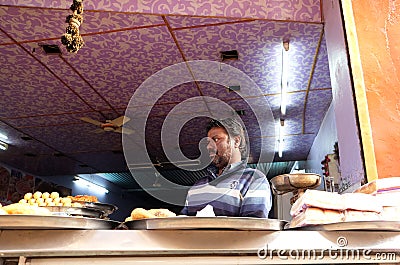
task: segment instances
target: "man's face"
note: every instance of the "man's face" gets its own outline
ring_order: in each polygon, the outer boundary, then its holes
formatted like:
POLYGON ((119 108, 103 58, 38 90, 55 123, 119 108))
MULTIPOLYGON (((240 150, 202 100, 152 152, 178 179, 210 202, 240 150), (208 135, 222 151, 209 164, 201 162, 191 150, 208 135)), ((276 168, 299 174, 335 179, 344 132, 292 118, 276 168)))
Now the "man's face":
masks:
POLYGON ((229 136, 225 129, 220 127, 215 127, 210 129, 208 133, 208 142, 207 149, 213 162, 220 170, 228 165, 232 155, 232 144, 229 138, 229 136))

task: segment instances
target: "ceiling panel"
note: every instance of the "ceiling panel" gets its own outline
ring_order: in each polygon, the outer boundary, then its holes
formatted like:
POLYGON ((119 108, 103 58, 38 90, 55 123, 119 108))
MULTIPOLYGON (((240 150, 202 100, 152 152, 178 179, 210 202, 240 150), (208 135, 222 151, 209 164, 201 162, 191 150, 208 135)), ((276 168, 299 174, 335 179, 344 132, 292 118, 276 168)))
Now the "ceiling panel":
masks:
POLYGON ((34 138, 46 143, 55 149, 63 153, 92 152, 108 150, 119 150, 122 148, 121 139, 121 135, 118 133, 102 131, 98 134, 96 128, 93 124, 83 123, 78 126, 62 126, 62 125, 50 127, 37 127, 29 129, 30 135, 34 138))
POLYGON ((305 114, 305 127, 304 129, 305 133, 312 133, 316 134, 318 131, 325 116, 326 112, 329 107, 330 103, 332 99, 332 92, 329 88, 324 90, 314 90, 310 91, 307 102, 305 114))
POLYGON ((26 154, 52 154, 54 149, 34 139, 29 137, 19 129, 15 129, 11 126, 4 122, 0 122, 0 129, 2 133, 8 136, 8 140, 4 140, 9 144, 9 149, 5 152, 0 152, 1 157, 14 156, 18 157, 26 154))
POLYGON ((327 51, 326 42, 325 38, 321 38, 321 43, 318 52, 315 64, 315 67, 310 85, 310 89, 332 88, 331 87, 331 83, 329 67, 328 60, 328 56, 327 51))
POLYGON ((0 111, 0 116, 4 118, 17 116, 21 117, 26 116, 53 114, 59 114, 64 112, 83 111, 91 110, 88 106, 83 104, 82 100, 75 95, 72 91, 65 87, 62 81, 56 77, 41 63, 36 60, 23 49, 17 45, 8 45, 0 47, 2 55, 0 59, 1 68, 0 73, 2 76, 2 88, 0 91, 0 96, 6 100, 0 111))
POLYGON ((220 51, 238 50, 240 60, 229 62, 229 64, 239 69, 245 73, 256 82, 264 94, 280 93, 281 61, 280 57, 282 46, 282 40, 286 38, 290 40, 289 56, 290 58, 290 67, 289 90, 292 91, 306 89, 309 76, 301 73, 303 70, 311 71, 313 59, 317 48, 320 33, 322 29, 322 25, 312 24, 290 23, 263 21, 250 21, 240 23, 216 25, 207 27, 207 32, 202 28, 193 28, 174 31, 179 41, 181 47, 188 60, 199 59, 216 61, 220 60, 220 51))
POLYGON ((55 38, 58 39, 64 32, 67 25, 66 23, 64 28, 63 24, 68 13, 64 10, 44 9, 9 7, 2 7, 0 13, 1 11, 0 21, 2 21, 2 29, 14 40, 19 42, 24 41, 32 41, 40 39, 51 39, 55 38))
MULTIPOLYGON (((85 37, 87 49, 83 49, 78 56, 70 55, 66 60, 76 69, 81 73, 83 78, 93 85, 94 89, 100 93, 109 103, 115 107, 126 107, 136 88, 147 78, 163 68, 181 61, 181 57, 174 44, 166 27, 156 27, 154 28, 142 29, 112 33, 105 35, 95 35, 85 37)), ((154 97, 149 90, 148 99, 154 97)))
POLYGON ((167 20, 172 29, 180 29, 196 27, 204 27, 212 25, 231 23, 239 22, 242 21, 247 20, 251 20, 249 19, 225 18, 220 18, 200 17, 178 16, 169 16, 168 15, 167 20))

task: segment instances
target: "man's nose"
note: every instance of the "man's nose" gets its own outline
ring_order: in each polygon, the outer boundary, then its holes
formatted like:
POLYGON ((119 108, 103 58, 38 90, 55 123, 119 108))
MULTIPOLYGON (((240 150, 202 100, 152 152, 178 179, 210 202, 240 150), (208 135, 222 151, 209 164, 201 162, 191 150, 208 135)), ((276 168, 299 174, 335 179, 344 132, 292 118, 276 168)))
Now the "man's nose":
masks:
POLYGON ((216 149, 216 146, 215 141, 211 140, 209 140, 207 144, 207 149, 208 151, 212 151, 216 149))

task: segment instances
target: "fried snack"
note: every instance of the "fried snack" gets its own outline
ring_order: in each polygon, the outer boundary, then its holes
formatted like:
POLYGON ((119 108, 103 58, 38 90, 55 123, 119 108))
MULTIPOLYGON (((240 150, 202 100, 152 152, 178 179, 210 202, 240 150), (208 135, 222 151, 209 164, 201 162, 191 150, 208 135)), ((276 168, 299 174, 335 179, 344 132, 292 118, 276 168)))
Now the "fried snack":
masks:
POLYGON ((4 215, 8 214, 2 207, 1 202, 0 204, 0 215, 4 215))
POLYGON ((66 198, 61 198, 61 204, 64 206, 68 207, 72 207, 72 200, 70 198, 64 197, 66 198))
POLYGON ((57 192, 52 192, 50 195, 50 199, 51 197, 54 201, 55 198, 59 198, 59 193, 57 192))
POLYGON ((131 216, 132 220, 137 220, 151 218, 156 218, 156 216, 145 209, 141 208, 136 208, 131 212, 131 216))
POLYGON ((68 198, 71 198, 72 202, 80 201, 81 202, 94 202, 94 203, 98 202, 98 198, 96 196, 86 195, 77 195, 75 196, 68 196, 68 198))
POLYGON ((126 219, 129 220, 137 220, 151 218, 159 218, 174 217, 177 215, 167 209, 153 209, 147 210, 143 208, 136 208, 131 212, 131 216, 126 219))
POLYGON ((65 197, 60 197, 58 192, 51 192, 51 195, 49 192, 45 192, 41 193, 42 192, 38 191, 33 194, 31 193, 27 193, 24 195, 24 199, 22 199, 18 202, 21 204, 28 204, 34 206, 39 206, 43 207, 50 206, 56 206, 73 207, 73 206, 77 207, 81 207, 82 205, 80 204, 76 205, 72 205, 72 201, 71 198, 65 197))
POLYGON ((27 193, 24 195, 24 199, 27 201, 28 201, 33 198, 33 194, 31 193, 27 193))
POLYGON ((176 216, 176 214, 167 209, 152 209, 148 210, 148 212, 156 216, 157 217, 161 218, 174 217, 176 216))
POLYGON ((51 213, 48 209, 36 206, 32 206, 27 204, 15 203, 3 207, 1 208, 9 214, 14 214, 33 215, 43 215, 48 216, 46 215, 51 215, 51 213))
POLYGON ((73 207, 82 207, 82 204, 78 202, 74 202, 70 205, 73 207))
POLYGON ((71 198, 65 197, 66 198, 61 198, 61 203, 66 204, 71 204, 72 202, 71 198))
POLYGON ((41 198, 42 194, 42 192, 38 191, 37 191, 33 194, 33 198, 36 199, 41 198))

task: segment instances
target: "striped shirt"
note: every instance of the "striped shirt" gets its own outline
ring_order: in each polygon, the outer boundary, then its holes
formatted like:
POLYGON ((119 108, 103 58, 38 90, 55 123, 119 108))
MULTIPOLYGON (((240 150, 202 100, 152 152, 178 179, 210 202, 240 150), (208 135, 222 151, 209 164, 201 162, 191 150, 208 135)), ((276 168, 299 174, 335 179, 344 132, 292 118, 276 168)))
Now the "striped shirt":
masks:
POLYGON ((232 165, 219 176, 209 168, 209 175, 202 178, 195 183, 188 192, 185 205, 180 214, 193 216, 207 205, 213 206, 215 215, 220 216, 254 217, 267 218, 272 204, 270 185, 265 175, 258 169, 246 168, 246 162, 241 162, 232 165))

